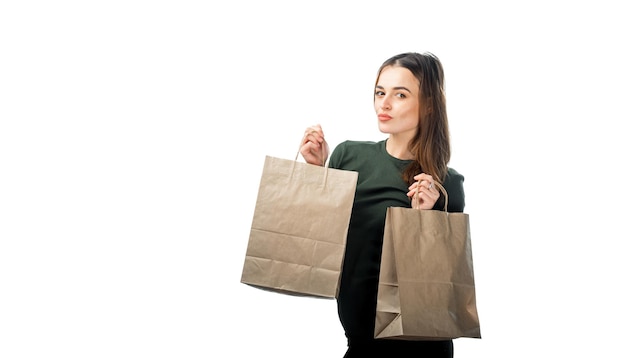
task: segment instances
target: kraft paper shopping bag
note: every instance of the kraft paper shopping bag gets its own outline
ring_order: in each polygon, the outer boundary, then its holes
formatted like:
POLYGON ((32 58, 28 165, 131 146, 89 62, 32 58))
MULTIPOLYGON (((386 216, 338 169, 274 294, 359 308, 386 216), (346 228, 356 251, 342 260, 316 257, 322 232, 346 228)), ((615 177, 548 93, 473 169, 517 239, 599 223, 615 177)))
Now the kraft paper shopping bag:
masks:
MULTIPOLYGON (((385 224, 375 327, 375 338, 418 340, 452 339, 462 337, 481 338, 477 309, 469 219, 469 214, 434 210, 422 210, 410 208, 390 207, 387 211, 385 224)), ((439 186, 446 198, 447 210, 447 195, 443 186, 439 186)))
POLYGON ((344 256, 346 238, 355 192, 358 173, 354 172, 313 165, 301 162, 266 156, 258 192, 241 279, 243 283, 259 288, 281 293, 326 298, 336 298, 338 291, 339 279, 344 256))

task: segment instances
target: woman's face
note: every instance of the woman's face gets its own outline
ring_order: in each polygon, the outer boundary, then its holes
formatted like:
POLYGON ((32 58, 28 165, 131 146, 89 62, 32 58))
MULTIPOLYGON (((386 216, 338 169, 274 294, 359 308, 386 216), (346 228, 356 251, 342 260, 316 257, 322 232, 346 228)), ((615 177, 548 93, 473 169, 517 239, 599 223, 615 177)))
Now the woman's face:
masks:
POLYGON ((378 119, 379 130, 384 133, 398 135, 406 134, 407 137, 413 137, 416 132, 419 119, 419 82, 409 70, 403 67, 395 66, 387 66, 381 72, 375 90, 375 95, 374 104, 378 119))

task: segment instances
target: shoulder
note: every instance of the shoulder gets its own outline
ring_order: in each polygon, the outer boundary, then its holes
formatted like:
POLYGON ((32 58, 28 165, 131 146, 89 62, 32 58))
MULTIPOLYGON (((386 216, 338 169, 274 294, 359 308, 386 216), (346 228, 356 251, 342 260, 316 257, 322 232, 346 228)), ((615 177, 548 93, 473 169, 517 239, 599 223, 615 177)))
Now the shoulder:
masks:
POLYGON ((343 162, 355 160, 357 158, 362 158, 364 153, 372 152, 378 150, 379 143, 370 141, 363 141, 347 140, 338 144, 334 149, 331 155, 329 165, 332 167, 341 167, 343 162))
POLYGON ((464 181, 464 176, 456 170, 452 168, 449 167, 448 170, 447 175, 444 181, 444 184, 448 183, 454 185, 462 185, 464 181))
POLYGON ((368 141, 345 140, 337 145, 335 149, 336 150, 366 150, 369 148, 375 148, 378 144, 378 142, 368 141))

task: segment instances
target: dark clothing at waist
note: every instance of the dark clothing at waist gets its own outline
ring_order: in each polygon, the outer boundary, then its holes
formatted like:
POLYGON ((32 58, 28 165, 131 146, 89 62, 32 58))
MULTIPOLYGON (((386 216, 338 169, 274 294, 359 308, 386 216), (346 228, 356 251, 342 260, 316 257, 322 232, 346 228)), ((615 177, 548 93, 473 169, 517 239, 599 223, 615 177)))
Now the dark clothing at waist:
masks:
POLYGON ((400 358, 404 357, 421 358, 453 358, 453 344, 452 340, 431 341, 413 341, 399 340, 377 339, 363 341, 349 340, 349 347, 343 358, 356 358, 387 357, 400 358))

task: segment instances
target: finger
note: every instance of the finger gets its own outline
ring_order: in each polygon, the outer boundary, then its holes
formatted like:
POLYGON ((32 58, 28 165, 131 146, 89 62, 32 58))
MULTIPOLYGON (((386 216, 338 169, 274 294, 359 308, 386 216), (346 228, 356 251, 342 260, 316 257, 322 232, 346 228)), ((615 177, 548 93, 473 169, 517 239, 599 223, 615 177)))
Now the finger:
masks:
POLYGON ((430 191, 432 183, 427 180, 420 180, 420 181, 416 183, 416 189, 421 192, 424 191, 430 191))
POLYGON ((314 134, 318 135, 323 138, 324 137, 324 133, 320 125, 315 125, 307 128, 305 132, 307 134, 314 134))
POLYGON ((420 198, 429 204, 430 208, 431 206, 431 209, 438 200, 440 196, 439 190, 435 189, 431 189, 429 190, 420 192, 420 198))
POLYGON ((301 147, 302 151, 305 151, 310 152, 314 151, 317 147, 314 143, 308 140, 304 142, 301 147))
POLYGON ((408 193, 407 194, 411 208, 419 208, 419 198, 417 194, 418 193, 412 192, 408 193))
POLYGON ((422 185, 418 188, 418 192, 422 194, 424 199, 429 199, 433 201, 434 203, 438 198, 439 194, 438 189, 431 183, 427 185, 426 184, 422 185))
POLYGON ((430 208, 429 199, 425 194, 424 192, 418 191, 418 193, 417 191, 412 199, 412 206, 415 208, 424 209, 428 209, 430 208))
POLYGON ((313 143, 319 147, 323 144, 324 140, 323 134, 320 134, 320 132, 313 130, 311 130, 306 132, 303 143, 309 142, 313 143))
POLYGON ((414 182, 408 187, 408 191, 407 195, 410 195, 411 196, 418 191, 419 188, 423 186, 423 184, 420 180, 414 182))
POLYGON ((424 189, 434 193, 438 193, 439 192, 439 188, 436 181, 433 179, 426 179, 421 181, 421 185, 420 186, 424 188, 424 189))
POLYGON ((323 138, 324 134, 324 133, 322 129, 321 125, 317 124, 310 127, 309 128, 313 131, 319 133, 323 138))
POLYGON ((432 202, 433 194, 433 193, 428 190, 424 189, 418 191, 418 196, 419 196, 421 200, 430 202, 431 200, 432 202))
POLYGON ((419 181, 426 181, 429 183, 434 182, 434 178, 430 175, 425 173, 421 173, 415 176, 414 175, 414 180, 419 181))
POLYGON ((314 138, 304 137, 302 141, 301 146, 301 150, 314 151, 316 152, 320 150, 320 143, 318 143, 314 138))

